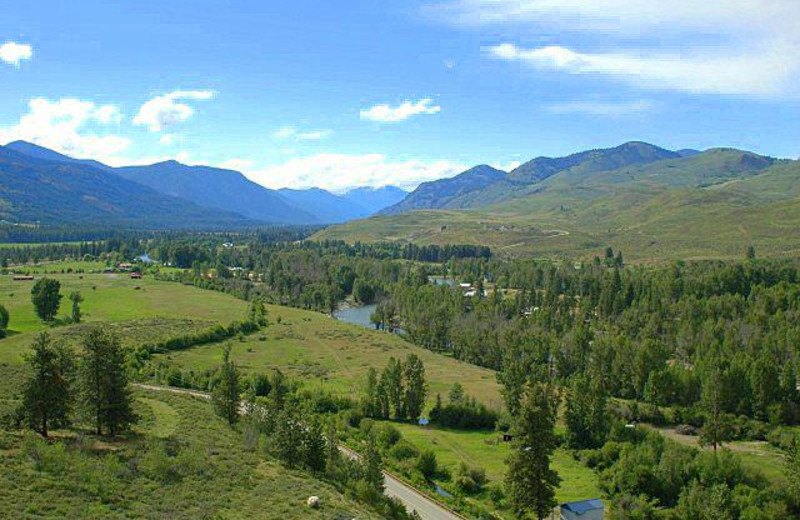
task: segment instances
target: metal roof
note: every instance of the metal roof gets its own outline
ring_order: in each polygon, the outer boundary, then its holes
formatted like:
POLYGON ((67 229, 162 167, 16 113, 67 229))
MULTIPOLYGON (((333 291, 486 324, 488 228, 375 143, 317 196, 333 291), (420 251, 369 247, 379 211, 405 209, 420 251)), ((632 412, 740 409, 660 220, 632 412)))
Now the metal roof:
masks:
POLYGON ((599 499, 589 499, 591 500, 586 500, 566 503, 562 504, 560 508, 566 509, 579 515, 581 515, 589 511, 605 508, 603 502, 599 499))

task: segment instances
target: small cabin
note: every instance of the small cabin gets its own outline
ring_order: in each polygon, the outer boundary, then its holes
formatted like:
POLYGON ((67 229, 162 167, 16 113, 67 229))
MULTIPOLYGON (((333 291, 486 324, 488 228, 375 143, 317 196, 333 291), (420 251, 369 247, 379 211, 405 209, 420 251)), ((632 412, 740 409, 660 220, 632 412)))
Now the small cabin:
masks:
POLYGON ((565 503, 560 505, 560 520, 603 520, 604 516, 604 505, 601 499, 591 499, 587 500, 565 503))

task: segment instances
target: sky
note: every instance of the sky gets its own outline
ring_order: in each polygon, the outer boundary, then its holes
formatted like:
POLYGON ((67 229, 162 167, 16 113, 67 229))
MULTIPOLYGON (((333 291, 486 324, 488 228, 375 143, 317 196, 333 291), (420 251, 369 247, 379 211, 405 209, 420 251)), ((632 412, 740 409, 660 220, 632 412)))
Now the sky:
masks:
POLYGON ((169 159, 236 169, 267 188, 316 186, 338 192, 357 186, 397 185, 406 188, 486 163, 506 170, 539 155, 558 156, 640 139, 669 149, 735 147, 779 157, 800 157, 800 0, 369 0, 268 2, 201 0, 26 1, 4 6, 0 18, 0 145, 21 138, 79 158, 93 158, 112 165, 151 163, 169 159))

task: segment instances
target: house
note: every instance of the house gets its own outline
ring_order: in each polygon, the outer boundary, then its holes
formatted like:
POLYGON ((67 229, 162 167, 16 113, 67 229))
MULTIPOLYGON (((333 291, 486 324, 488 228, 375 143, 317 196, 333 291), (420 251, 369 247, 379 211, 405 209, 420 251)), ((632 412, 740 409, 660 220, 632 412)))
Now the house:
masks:
POLYGON ((599 499, 590 499, 581 501, 565 503, 560 505, 560 520, 603 520, 604 516, 604 503, 599 499))
POLYGON ((133 264, 129 263, 121 263, 117 265, 120 270, 129 270, 133 268, 134 266, 133 264))
POLYGON ((14 281, 31 281, 35 278, 31 275, 14 275, 13 278, 14 281))
POLYGON ((141 279, 142 277, 141 273, 139 272, 132 272, 130 276, 131 279, 141 279))

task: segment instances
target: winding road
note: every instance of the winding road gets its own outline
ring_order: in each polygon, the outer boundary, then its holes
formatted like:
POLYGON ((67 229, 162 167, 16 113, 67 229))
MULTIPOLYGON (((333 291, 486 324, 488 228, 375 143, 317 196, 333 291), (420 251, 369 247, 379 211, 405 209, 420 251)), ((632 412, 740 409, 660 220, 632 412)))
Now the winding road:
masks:
MULTIPOLYGON (((389 473, 384 471, 384 480, 385 494, 398 500, 405 505, 406 509, 410 512, 416 511, 423 520, 467 520, 467 518, 446 508, 413 487, 389 473)), ((164 386, 134 383, 134 387, 146 390, 166 392, 192 396, 207 400, 211 398, 210 394, 193 390, 164 386)), ((347 456, 354 459, 360 458, 360 454, 340 444, 339 449, 347 456)))

